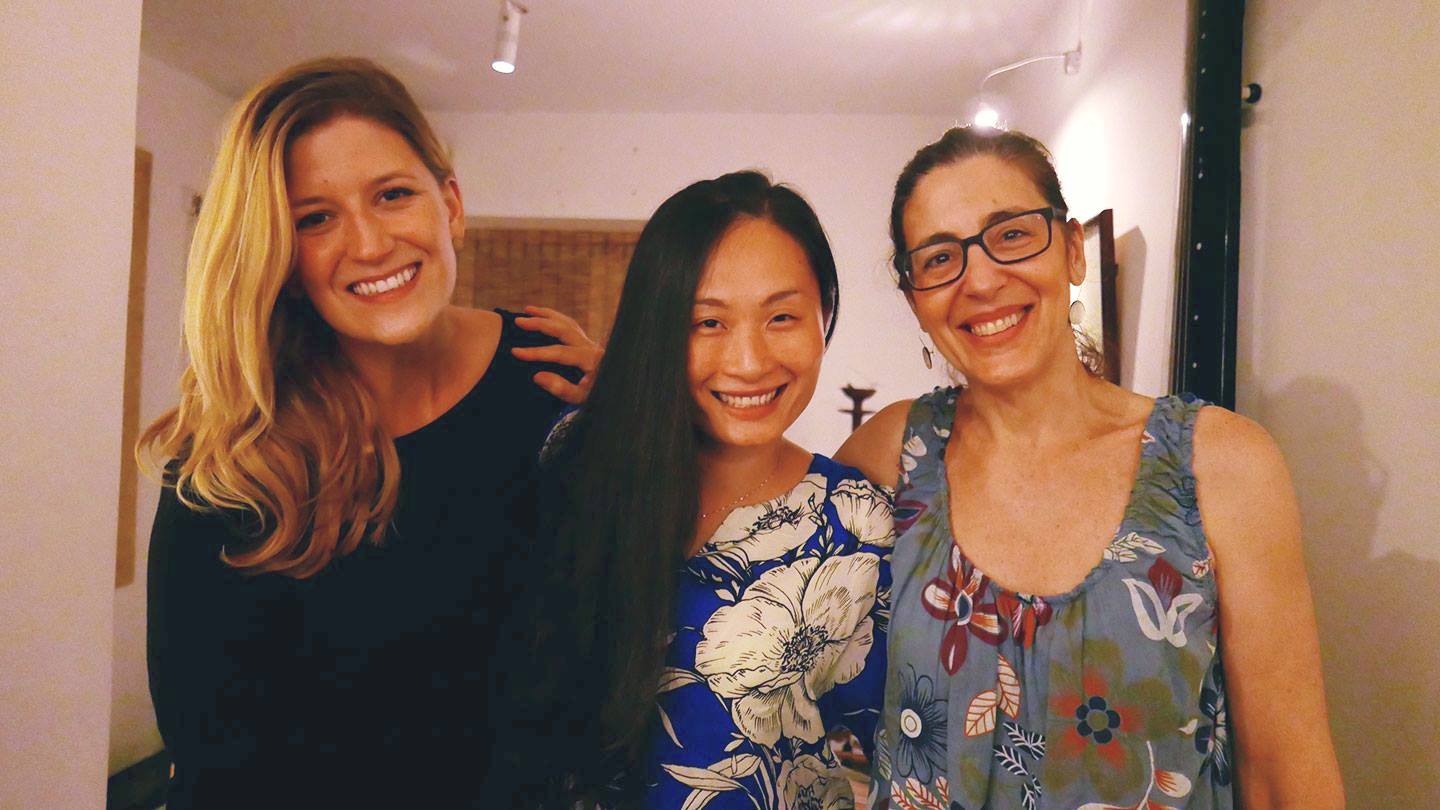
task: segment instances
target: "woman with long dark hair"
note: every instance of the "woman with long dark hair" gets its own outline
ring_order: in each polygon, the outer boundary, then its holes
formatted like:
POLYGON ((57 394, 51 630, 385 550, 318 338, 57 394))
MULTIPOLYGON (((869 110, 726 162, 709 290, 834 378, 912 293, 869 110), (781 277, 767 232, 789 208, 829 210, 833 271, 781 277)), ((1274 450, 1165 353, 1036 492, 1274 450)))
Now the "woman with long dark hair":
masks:
POLYGON ((186 279, 185 345, 189 355, 178 406, 144 431, 141 456, 168 463, 150 545, 148 639, 150 682, 159 728, 174 765, 169 808, 490 807, 484 768, 503 720, 503 707, 489 700, 496 635, 511 602, 501 564, 534 538, 534 457, 564 402, 584 392, 535 360, 593 367, 596 352, 571 321, 452 306, 457 240, 465 228, 460 189, 445 149, 402 84, 382 68, 362 59, 322 59, 293 66, 259 84, 238 103, 226 128, 193 241, 186 279), (533 327, 568 336, 565 345, 526 330, 533 327))
POLYGON ((547 636, 552 692, 587 744, 563 758, 580 772, 564 776, 581 796, 621 772, 620 785, 600 802, 653 807, 852 807, 851 791, 826 743, 826 732, 844 726, 869 743, 882 696, 891 532, 889 498, 854 471, 788 442, 783 435, 809 402, 839 306, 835 261, 816 215, 799 195, 750 171, 692 184, 663 203, 643 230, 627 276, 613 333, 589 400, 560 434, 552 461, 557 489, 545 498, 560 556, 547 636))
POLYGON ((885 718, 876 760, 877 807, 1023 808, 1338 807, 1344 802, 1326 718, 1315 623, 1300 544, 1299 517, 1283 459, 1264 429, 1233 413, 1184 396, 1146 398, 1108 383, 1082 364, 1069 320, 1069 289, 1086 276, 1081 225, 1070 216, 1046 147, 1019 132, 958 128, 918 151, 897 180, 890 224, 899 283, 923 331, 966 383, 890 405, 861 427, 836 455, 897 492, 894 609, 885 718))

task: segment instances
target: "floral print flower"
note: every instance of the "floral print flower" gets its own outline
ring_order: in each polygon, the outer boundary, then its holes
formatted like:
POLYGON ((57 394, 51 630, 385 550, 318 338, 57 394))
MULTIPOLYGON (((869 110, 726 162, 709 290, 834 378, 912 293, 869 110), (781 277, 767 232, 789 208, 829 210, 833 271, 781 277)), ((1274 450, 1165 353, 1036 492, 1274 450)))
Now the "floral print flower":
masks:
POLYGON ((996 607, 999 614, 1009 625, 1009 636, 1023 647, 1029 647, 1033 645, 1038 628, 1047 624, 1053 616, 1053 608, 1043 597, 1035 596, 1025 597, 999 588, 996 598, 996 607))
POLYGON ((1228 714, 1225 696, 1223 671, 1217 654, 1211 669, 1213 685, 1202 687, 1200 698, 1200 709, 1208 724, 1199 726, 1194 742, 1198 752, 1205 756, 1199 771, 1203 774, 1208 770, 1216 783, 1227 786, 1231 783, 1231 764, 1229 740, 1228 714))
POLYGON ((839 484, 832 490, 830 497, 841 525, 861 543, 884 548, 894 547, 895 529, 890 495, 881 488, 867 482, 848 479, 839 484))
POLYGON ((739 731, 758 744, 773 747, 782 735, 813 743, 826 733, 816 701, 838 683, 846 683, 861 673, 874 640, 871 610, 875 602, 880 560, 875 554, 857 553, 825 559, 807 556, 790 565, 771 568, 746 590, 738 603, 718 608, 706 623, 695 653, 695 670, 703 676, 717 695, 730 701, 731 713, 739 731))
POLYGON ((1173 734, 1182 721, 1170 680, 1157 677, 1130 677, 1126 670, 1126 660, 1118 643, 1108 639, 1092 639, 1085 644, 1084 653, 1073 656, 1079 670, 1073 670, 1057 659, 1051 661, 1050 717, 1046 735, 1054 744, 1057 755, 1047 759, 1046 777, 1059 789, 1081 778, 1104 794, 1119 796, 1146 778, 1145 753, 1147 741, 1173 734))
POLYGON ((783 764, 778 780, 781 803, 780 810, 851 810, 855 807, 853 793, 848 781, 814 755, 806 754, 783 764))
POLYGON ((779 558, 804 544, 823 520, 822 512, 826 494, 826 480, 823 475, 812 473, 786 495, 760 504, 737 508, 728 516, 701 553, 702 556, 723 555, 735 558, 743 565, 779 558))
POLYGON ((916 674, 912 665, 899 670, 900 679, 898 725, 892 750, 893 766, 898 777, 913 777, 924 783, 930 783, 937 773, 944 774, 947 727, 947 699, 936 699, 934 684, 930 677, 916 674))
POLYGON ((1075 709, 1076 729, 1080 736, 1087 737, 1102 745, 1112 742, 1113 732, 1121 726, 1121 715, 1111 708, 1104 697, 1096 695, 1083 702, 1075 709))
POLYGON ((998 645, 1004 634, 996 602, 976 603, 985 591, 986 577, 966 560, 957 545, 952 544, 946 576, 933 578, 921 592, 922 602, 927 612, 935 618, 950 624, 942 638, 940 653, 941 662, 949 674, 954 675, 966 661, 970 634, 991 645, 998 645))

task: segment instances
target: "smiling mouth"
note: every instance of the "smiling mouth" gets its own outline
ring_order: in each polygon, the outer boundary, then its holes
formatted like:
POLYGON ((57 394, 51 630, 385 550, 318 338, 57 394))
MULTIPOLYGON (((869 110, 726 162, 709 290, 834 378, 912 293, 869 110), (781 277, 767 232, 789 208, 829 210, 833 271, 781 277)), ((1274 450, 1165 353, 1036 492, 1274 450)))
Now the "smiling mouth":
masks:
POLYGON ((774 401, 786 389, 787 385, 782 385, 764 394, 739 396, 729 394, 717 391, 711 391, 712 395, 723 404, 731 408, 744 409, 761 407, 774 401))
POLYGON ((408 284, 418 274, 420 264, 416 262, 389 276, 373 281, 361 281, 350 284, 347 288, 350 292, 362 297, 369 297, 376 296, 408 284))
POLYGON ((1006 331, 1018 326, 1027 315, 1031 308, 1029 305, 998 319, 983 322, 962 324, 963 329, 977 336, 984 337, 995 335, 1006 331))

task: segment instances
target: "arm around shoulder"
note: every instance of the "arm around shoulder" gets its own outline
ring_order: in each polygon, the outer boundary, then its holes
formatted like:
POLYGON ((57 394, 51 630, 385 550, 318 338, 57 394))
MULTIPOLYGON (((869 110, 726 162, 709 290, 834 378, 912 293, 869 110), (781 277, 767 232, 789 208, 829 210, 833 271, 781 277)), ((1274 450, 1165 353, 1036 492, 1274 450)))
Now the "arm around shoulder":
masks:
POLYGON ((1279 447, 1256 422, 1213 406, 1200 412, 1195 433, 1194 467, 1201 518, 1214 555, 1219 598, 1221 652, 1235 741, 1240 796, 1247 807, 1344 807, 1344 795, 1328 724, 1316 623, 1301 544, 1301 518, 1289 474, 1279 447))
POLYGON ((913 400, 901 400, 884 407, 852 433, 833 456, 836 462, 857 468, 874 483, 894 490, 898 482, 901 448, 908 416, 913 400))

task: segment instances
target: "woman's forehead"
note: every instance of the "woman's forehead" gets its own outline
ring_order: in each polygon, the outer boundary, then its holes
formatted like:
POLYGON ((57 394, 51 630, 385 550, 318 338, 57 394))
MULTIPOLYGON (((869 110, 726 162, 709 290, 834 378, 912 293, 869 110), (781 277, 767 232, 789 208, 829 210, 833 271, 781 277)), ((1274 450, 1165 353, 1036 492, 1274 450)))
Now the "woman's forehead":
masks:
POLYGON ((392 129, 369 118, 347 115, 336 117, 317 125, 295 139, 286 151, 287 184, 292 186, 331 182, 363 175, 383 174, 413 169, 421 160, 404 136, 392 129))
POLYGON ((1016 163, 991 155, 978 155, 938 167, 919 179, 904 212, 903 221, 908 243, 923 239, 925 234, 942 231, 968 235, 979 231, 994 212, 1022 210, 1044 207, 1047 203, 1043 193, 1028 173, 1016 163))

